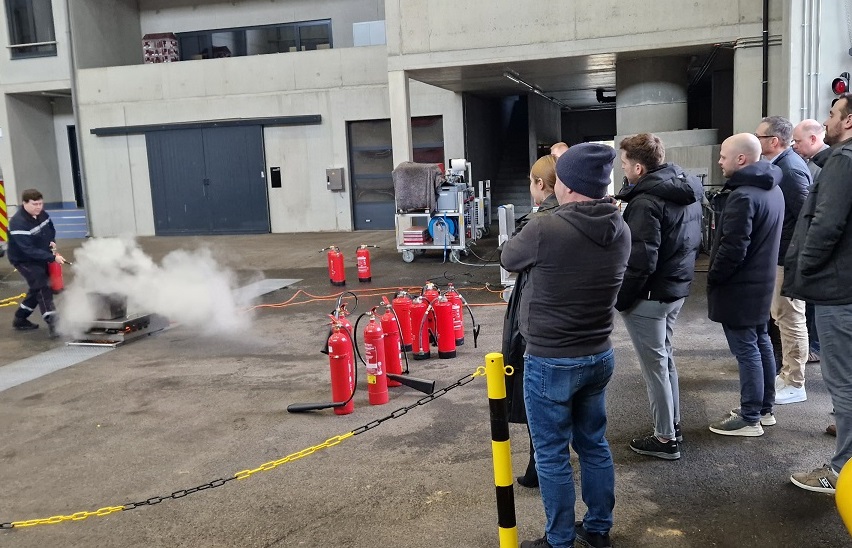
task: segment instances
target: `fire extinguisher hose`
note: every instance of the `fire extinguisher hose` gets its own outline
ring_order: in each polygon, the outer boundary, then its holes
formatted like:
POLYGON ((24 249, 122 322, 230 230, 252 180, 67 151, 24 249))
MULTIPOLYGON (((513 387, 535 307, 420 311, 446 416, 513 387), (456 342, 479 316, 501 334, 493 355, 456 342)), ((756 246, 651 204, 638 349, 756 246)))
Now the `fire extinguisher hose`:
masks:
MULTIPOLYGON (((353 399, 357 388, 358 375, 356 366, 354 369, 354 376, 353 389, 346 401, 341 402, 319 403, 300 403, 287 405, 287 411, 293 413, 299 413, 332 408, 344 407, 353 399)), ((340 326, 348 335, 352 343, 353 347, 357 351, 352 332, 344 326, 340 326)))

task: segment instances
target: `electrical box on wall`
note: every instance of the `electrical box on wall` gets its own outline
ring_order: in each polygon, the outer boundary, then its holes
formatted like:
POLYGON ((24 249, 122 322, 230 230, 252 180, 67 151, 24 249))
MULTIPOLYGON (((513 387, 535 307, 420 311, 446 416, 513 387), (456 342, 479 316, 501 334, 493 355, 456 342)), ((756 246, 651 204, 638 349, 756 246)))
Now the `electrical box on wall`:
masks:
POLYGON ((343 168, 326 169, 327 181, 327 189, 331 191, 344 191, 344 172, 343 168))

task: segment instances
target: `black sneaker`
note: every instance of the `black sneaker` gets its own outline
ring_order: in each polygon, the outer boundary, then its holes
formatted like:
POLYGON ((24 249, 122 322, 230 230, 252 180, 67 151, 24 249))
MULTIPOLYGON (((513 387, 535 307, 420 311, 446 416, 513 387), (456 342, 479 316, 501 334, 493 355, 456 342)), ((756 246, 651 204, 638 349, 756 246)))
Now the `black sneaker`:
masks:
POLYGON ((546 536, 536 540, 529 540, 521 542, 520 548, 552 548, 552 547, 547 540, 546 536))
POLYGON ((642 438, 636 438, 631 441, 629 445, 632 450, 639 454, 657 457, 662 459, 671 460, 676 460, 681 457, 678 444, 676 440, 670 440, 667 442, 662 442, 654 435, 650 435, 642 438))
POLYGON ((675 424, 674 425, 675 438, 678 443, 682 443, 683 441, 683 437, 681 432, 681 428, 679 423, 675 424))
POLYGON ((575 546, 580 546, 588 548, 612 548, 612 543, 610 539, 609 533, 593 533, 586 531, 581 522, 575 522, 575 546))
POLYGON ((38 329, 39 327, 38 325, 31 322, 25 318, 18 318, 16 317, 13 321, 13 326, 16 330, 23 331, 38 329))

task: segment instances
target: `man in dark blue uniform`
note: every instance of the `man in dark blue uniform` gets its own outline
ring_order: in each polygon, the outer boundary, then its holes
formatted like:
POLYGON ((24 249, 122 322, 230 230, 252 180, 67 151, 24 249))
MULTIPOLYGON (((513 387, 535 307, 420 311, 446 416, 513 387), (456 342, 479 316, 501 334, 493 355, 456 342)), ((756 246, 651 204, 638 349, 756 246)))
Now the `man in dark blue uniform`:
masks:
POLYGON ((39 326, 28 320, 37 305, 49 329, 51 337, 56 336, 56 327, 57 319, 52 290, 49 283, 48 270, 48 263, 55 262, 61 265, 66 262, 64 258, 55 252, 55 227, 44 209, 43 196, 37 189, 27 189, 22 194, 22 206, 10 220, 8 256, 11 264, 18 270, 28 283, 29 289, 27 294, 15 314, 12 326, 19 331, 34 330, 39 326))

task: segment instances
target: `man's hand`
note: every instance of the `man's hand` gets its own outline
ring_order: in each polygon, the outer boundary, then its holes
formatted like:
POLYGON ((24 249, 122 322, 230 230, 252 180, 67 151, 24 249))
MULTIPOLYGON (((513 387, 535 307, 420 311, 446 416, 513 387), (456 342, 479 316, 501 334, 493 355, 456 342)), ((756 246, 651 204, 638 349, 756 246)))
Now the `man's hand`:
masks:
POLYGON ((54 259, 55 262, 61 265, 67 263, 63 256, 59 254, 55 254, 54 259))

